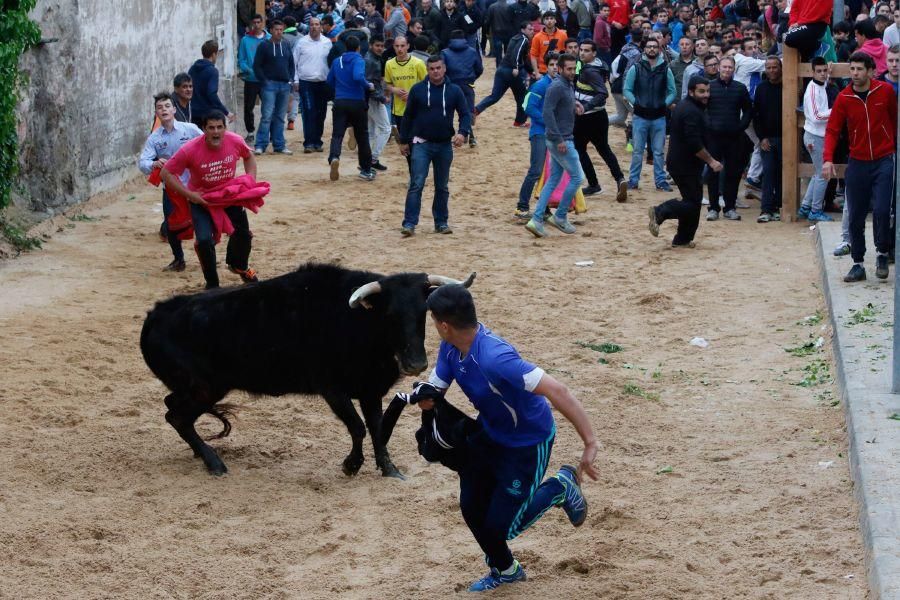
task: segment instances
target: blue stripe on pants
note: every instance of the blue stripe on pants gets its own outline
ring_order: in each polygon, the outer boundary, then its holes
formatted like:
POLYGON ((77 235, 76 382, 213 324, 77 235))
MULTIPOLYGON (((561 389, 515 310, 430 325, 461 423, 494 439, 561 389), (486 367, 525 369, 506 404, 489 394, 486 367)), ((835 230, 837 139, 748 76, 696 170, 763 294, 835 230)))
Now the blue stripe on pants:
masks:
POLYGON ((518 448, 504 447, 492 442, 484 432, 472 437, 470 453, 473 458, 469 467, 460 472, 460 507, 466 522, 487 558, 489 566, 502 570, 509 568, 514 560, 506 541, 521 534, 553 506, 561 504, 565 496, 565 488, 560 481, 552 477, 541 483, 547 468, 555 434, 555 429, 545 441, 533 446, 518 448))

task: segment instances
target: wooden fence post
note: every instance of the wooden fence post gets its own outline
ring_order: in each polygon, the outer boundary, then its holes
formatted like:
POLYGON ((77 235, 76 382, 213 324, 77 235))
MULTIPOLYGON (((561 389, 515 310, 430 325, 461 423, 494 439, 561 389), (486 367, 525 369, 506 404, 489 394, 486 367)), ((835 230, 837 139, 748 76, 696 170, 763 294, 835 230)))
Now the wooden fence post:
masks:
POLYGON ((793 222, 797 220, 799 189, 799 182, 798 163, 800 158, 797 107, 799 96, 800 77, 799 70, 799 55, 796 49, 784 45, 783 50, 782 129, 782 209, 781 213, 782 221, 793 222))

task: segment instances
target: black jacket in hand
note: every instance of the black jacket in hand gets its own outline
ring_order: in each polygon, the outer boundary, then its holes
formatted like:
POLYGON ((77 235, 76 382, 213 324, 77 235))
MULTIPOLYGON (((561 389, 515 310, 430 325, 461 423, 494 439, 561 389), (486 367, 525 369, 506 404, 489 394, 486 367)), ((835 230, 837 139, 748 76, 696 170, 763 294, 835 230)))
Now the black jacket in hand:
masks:
POLYGON ((716 134, 732 134, 744 132, 752 120, 752 102, 747 89, 743 84, 732 79, 726 83, 720 78, 710 81, 710 96, 708 104, 708 115, 710 131, 716 134))

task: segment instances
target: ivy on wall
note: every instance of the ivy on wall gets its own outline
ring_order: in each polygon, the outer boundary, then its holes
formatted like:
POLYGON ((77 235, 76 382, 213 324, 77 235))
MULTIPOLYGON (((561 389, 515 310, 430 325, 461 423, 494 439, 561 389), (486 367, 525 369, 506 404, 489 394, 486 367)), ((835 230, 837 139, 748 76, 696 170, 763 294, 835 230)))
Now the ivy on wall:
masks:
MULTIPOLYGON (((17 132, 17 118, 16 111, 22 87, 27 76, 19 70, 19 60, 23 52, 39 43, 42 35, 39 26, 29 18, 28 14, 34 7, 37 0, 0 0, 0 74, 0 209, 7 207, 11 202, 19 166, 19 146, 17 132)), ((33 247, 39 245, 39 241, 25 237, 17 227, 0 219, 0 232, 18 247, 33 247)))

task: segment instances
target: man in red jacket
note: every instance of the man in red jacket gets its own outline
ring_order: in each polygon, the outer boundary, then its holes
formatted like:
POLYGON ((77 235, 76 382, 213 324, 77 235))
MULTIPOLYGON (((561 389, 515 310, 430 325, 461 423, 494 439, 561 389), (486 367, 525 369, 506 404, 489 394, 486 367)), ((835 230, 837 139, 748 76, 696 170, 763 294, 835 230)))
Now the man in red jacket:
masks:
POLYGON ((832 160, 841 132, 845 125, 850 133, 850 156, 845 176, 846 196, 849 208, 849 222, 851 253, 854 265, 844 279, 845 283, 866 280, 866 273, 863 265, 865 253, 865 220, 871 204, 873 213, 873 230, 876 249, 876 277, 883 279, 888 277, 888 253, 891 245, 890 220, 894 171, 895 135, 897 124, 897 98, 891 85, 874 79, 875 63, 870 55, 858 51, 849 58, 851 83, 838 95, 827 123, 822 174, 826 180, 836 176, 832 160))

